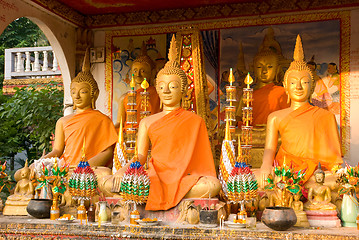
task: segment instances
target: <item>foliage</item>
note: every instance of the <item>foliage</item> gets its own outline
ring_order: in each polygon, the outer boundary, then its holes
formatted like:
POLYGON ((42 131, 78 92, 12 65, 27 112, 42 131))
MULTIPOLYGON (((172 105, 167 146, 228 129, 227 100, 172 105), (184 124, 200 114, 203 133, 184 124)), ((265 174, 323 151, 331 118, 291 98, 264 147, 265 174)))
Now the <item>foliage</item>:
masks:
POLYGON ((51 146, 51 141, 56 123, 57 119, 62 116, 63 95, 63 91, 58 88, 57 83, 51 83, 40 85, 30 85, 29 87, 18 89, 13 97, 9 98, 1 104, 0 109, 0 138, 0 159, 6 159, 13 158, 15 154, 22 151, 26 150, 28 159, 39 159, 43 149, 50 150, 51 146))
POLYGON ((4 31, 0 36, 0 88, 2 88, 2 84, 4 77, 4 53, 5 49, 10 48, 30 47, 39 46, 48 46, 49 43, 45 36, 39 27, 34 23, 30 20, 24 17, 17 19, 10 23, 4 31))
POLYGON ((340 186, 338 193, 340 195, 346 194, 352 192, 359 192, 359 166, 353 167, 349 165, 346 162, 346 167, 344 168, 339 168, 335 170, 336 178, 336 182, 341 185, 340 186))
POLYGON ((306 173, 305 172, 306 170, 295 171, 290 167, 289 167, 285 164, 284 163, 282 167, 275 162, 274 170, 274 174, 275 176, 280 178, 280 180, 276 181, 275 180, 272 175, 269 175, 267 180, 269 184, 265 186, 265 189, 273 189, 277 187, 278 188, 282 190, 287 189, 290 193, 294 194, 298 194, 302 190, 303 180, 304 177, 306 173))
POLYGON ((5 171, 6 169, 6 161, 1 165, 0 166, 0 196, 4 202, 6 200, 7 196, 9 196, 11 189, 15 186, 15 182, 11 179, 11 171, 9 176, 5 171))

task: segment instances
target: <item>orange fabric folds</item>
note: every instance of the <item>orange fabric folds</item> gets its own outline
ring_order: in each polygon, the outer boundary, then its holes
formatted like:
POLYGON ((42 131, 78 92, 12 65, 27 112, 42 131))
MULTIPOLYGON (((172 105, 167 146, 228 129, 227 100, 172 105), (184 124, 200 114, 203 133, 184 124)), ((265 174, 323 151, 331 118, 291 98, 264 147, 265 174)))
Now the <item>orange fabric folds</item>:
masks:
POLYGON ((287 108, 290 106, 287 102, 287 96, 283 87, 277 86, 273 83, 271 83, 253 92, 253 126, 260 124, 266 124, 267 122, 268 115, 273 112, 282 109, 287 108))
POLYGON ((66 164, 77 165, 81 159, 82 153, 83 142, 85 138, 85 152, 87 159, 90 159, 99 153, 105 150, 112 145, 116 143, 117 139, 117 134, 113 124, 109 117, 108 117, 97 110, 90 109, 75 115, 63 124, 65 139, 65 146, 64 157, 66 164))
POLYGON ((309 103, 301 107, 291 113, 280 122, 279 131, 282 139, 282 143, 276 157, 276 159, 281 166, 284 161, 284 156, 287 165, 293 164, 294 170, 307 169, 305 179, 306 182, 316 169, 319 161, 323 167, 330 171, 333 166, 342 163, 340 143, 337 127, 334 115, 330 112, 315 106, 311 106, 309 103))
POLYGON ((149 137, 152 143, 151 158, 149 164, 149 176, 151 182, 149 196, 145 210, 166 210, 177 205, 186 194, 196 183, 201 176, 212 176, 216 177, 216 173, 208 136, 206 127, 202 118, 192 112, 186 111, 181 108, 170 113, 154 123, 148 128, 149 137))
MULTIPOLYGON (((149 109, 146 109, 151 112, 151 115, 159 112, 160 110, 160 102, 159 97, 154 86, 149 86, 146 91, 149 92, 149 109)), ((143 90, 145 89, 140 88, 136 90, 136 99, 137 119, 137 124, 132 125, 134 126, 132 127, 137 128, 139 127, 139 123, 141 119, 140 117, 141 105, 141 92, 145 91, 143 90)), ((123 102, 126 110, 128 109, 127 102, 128 104, 128 95, 126 95, 123 102)), ((128 128, 132 126, 129 124, 125 124, 125 128, 128 128)))

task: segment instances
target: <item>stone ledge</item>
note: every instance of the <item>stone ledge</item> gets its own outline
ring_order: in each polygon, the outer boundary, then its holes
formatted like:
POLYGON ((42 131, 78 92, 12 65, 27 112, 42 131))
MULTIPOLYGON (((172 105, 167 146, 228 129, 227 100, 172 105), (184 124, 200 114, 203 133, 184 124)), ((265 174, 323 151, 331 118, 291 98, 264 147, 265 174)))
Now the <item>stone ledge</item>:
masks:
POLYGON ((287 231, 280 232, 271 230, 261 223, 257 223, 257 227, 255 230, 249 229, 233 229, 225 227, 221 230, 219 227, 211 229, 203 228, 199 225, 164 225, 160 226, 146 227, 135 225, 113 225, 109 223, 105 223, 98 227, 97 223, 80 225, 80 222, 76 221, 72 223, 61 223, 57 221, 52 221, 48 219, 36 219, 31 217, 9 216, 0 216, 0 239, 59 239, 103 239, 107 240, 114 239, 205 239, 309 239, 343 239, 348 240, 355 239, 359 239, 359 231, 355 228, 350 228, 310 229, 298 228, 294 227, 287 231))

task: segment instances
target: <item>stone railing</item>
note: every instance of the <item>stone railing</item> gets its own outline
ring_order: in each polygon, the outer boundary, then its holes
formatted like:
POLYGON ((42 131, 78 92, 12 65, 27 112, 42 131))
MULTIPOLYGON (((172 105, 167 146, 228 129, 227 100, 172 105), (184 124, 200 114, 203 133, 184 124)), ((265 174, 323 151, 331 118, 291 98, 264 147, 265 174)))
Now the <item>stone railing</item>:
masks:
POLYGON ((41 78, 49 78, 61 75, 61 74, 55 54, 53 51, 51 46, 44 47, 37 47, 17 48, 5 49, 5 70, 4 74, 5 80, 12 79, 18 79, 41 78))

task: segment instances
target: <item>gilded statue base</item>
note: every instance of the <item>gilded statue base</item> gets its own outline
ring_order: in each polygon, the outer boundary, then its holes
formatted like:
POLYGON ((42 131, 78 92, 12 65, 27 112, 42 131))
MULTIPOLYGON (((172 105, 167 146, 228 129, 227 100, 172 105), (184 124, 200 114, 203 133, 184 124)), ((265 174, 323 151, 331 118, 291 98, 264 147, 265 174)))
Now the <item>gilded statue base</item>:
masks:
POLYGON ((28 214, 28 213, 26 209, 27 207, 27 203, 26 205, 16 206, 9 205, 5 205, 4 209, 3 210, 3 215, 12 216, 27 216, 28 214))

